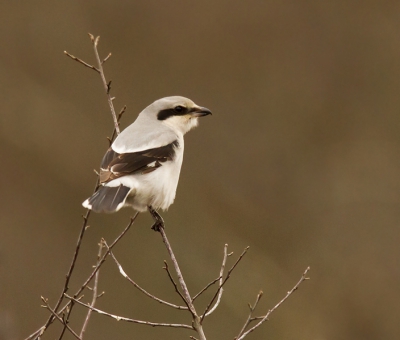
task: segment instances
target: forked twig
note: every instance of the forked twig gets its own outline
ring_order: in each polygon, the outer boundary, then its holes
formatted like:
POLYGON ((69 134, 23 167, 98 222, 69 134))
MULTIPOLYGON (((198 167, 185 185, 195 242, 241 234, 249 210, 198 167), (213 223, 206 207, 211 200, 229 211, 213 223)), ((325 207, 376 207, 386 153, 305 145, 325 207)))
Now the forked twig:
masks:
POLYGON ((290 291, 288 291, 284 298, 280 301, 271 309, 268 312, 265 316, 259 317, 253 319, 252 320, 250 316, 250 321, 256 320, 261 318, 261 319, 256 325, 244 332, 241 331, 238 336, 234 339, 237 340, 241 340, 243 339, 257 328, 266 321, 267 321, 269 316, 284 302, 288 299, 291 294, 296 291, 302 282, 308 279, 307 275, 308 271, 309 273, 310 267, 307 267, 299 281, 296 284, 290 291))
POLYGON ((41 307, 44 307, 50 311, 54 318, 55 318, 62 323, 67 330, 76 338, 79 340, 81 340, 81 337, 72 329, 70 327, 65 320, 64 320, 49 306, 48 301, 48 300, 43 297, 41 297, 42 301, 46 304, 41 307))
MULTIPOLYGON (((184 280, 177 261, 174 254, 167 237, 165 233, 164 227, 160 227, 159 231, 162 237, 164 243, 170 256, 174 266, 176 272, 178 277, 178 280, 183 291, 183 296, 180 292, 180 294, 185 301, 189 309, 193 316, 196 316, 197 314, 192 302, 187 286, 184 280)), ((168 268, 168 266, 165 267, 168 268)))
MULTIPOLYGON (((136 213, 133 218, 131 218, 130 222, 120 235, 113 241, 109 247, 110 250, 107 250, 103 255, 89 277, 87 279, 82 285, 78 291, 74 294, 74 298, 76 299, 87 286, 96 274, 102 265, 105 261, 111 250, 126 233, 130 228, 137 217, 139 213, 136 213)), ((69 302, 69 306, 68 305, 68 304, 64 306, 64 308, 69 307, 69 311, 69 315, 70 314, 74 305, 73 303, 69 302)))
MULTIPOLYGON (((119 125, 119 121, 126 107, 122 109, 117 120, 114 108, 110 94, 110 88, 105 79, 104 72, 102 65, 111 57, 111 53, 101 62, 99 56, 97 49, 97 45, 100 37, 95 38, 90 33, 89 35, 93 44, 95 53, 99 66, 98 68, 67 52, 68 51, 64 51, 65 55, 100 74, 106 90, 108 101, 114 122, 114 130, 113 137, 115 133, 120 134, 119 125)), ((58 310, 63 300, 65 291, 67 292, 69 283, 75 264, 77 258, 84 233, 87 227, 87 223, 90 213, 88 209, 84 218, 84 222, 80 232, 72 261, 70 267, 66 276, 66 280, 63 289, 57 302, 53 310, 56 315, 58 315, 58 310)), ((55 315, 50 315, 45 324, 36 331, 26 338, 26 340, 36 339, 42 335, 53 321, 54 321, 55 315)), ((97 179, 95 192, 97 190, 99 183, 97 179)), ((62 310, 66 309, 65 305, 62 310)), ((69 310, 67 319, 70 313, 69 310)), ((59 336, 62 337, 63 333, 59 336)), ((70 303, 66 304, 70 306, 70 303)))
MULTIPOLYGON (((105 91, 107 96, 107 100, 110 108, 113 119, 115 131, 118 135, 120 133, 119 124, 119 120, 121 117, 123 112, 119 114, 119 118, 118 119, 114 108, 113 101, 115 98, 110 96, 111 85, 111 81, 107 82, 104 72, 103 65, 111 56, 113 54, 109 53, 102 61, 100 58, 97 47, 99 42, 100 36, 94 37, 92 34, 88 33, 89 36, 93 45, 95 55, 97 63, 97 67, 94 66, 71 54, 66 51, 63 53, 72 59, 93 70, 100 74, 105 91)), ((125 111, 126 107, 125 108, 120 111, 125 111)), ((113 136, 116 134, 113 132, 113 136)), ((111 140, 114 138, 112 137, 111 140)))
MULTIPOLYGON (((75 300, 87 286, 96 274, 102 265, 105 261, 111 250, 120 240, 127 232, 133 224, 137 217, 139 213, 137 212, 131 219, 129 223, 126 227, 116 239, 112 242, 107 250, 102 256, 98 263, 95 267, 92 272, 87 279, 78 290, 74 295, 75 300)), ((63 307, 65 308, 68 306, 66 305, 63 307)))
MULTIPOLYGON (((112 251, 110 251, 110 254, 115 262, 118 268, 121 275, 126 279, 136 288, 144 294, 149 297, 162 304, 178 309, 184 310, 188 310, 188 307, 176 305, 163 300, 151 294, 144 289, 140 286, 128 276, 114 255, 112 251)), ((109 248, 106 242, 104 240, 104 243, 107 249, 109 248)))
MULTIPOLYGON (((83 216, 83 222, 78 238, 73 257, 68 271, 66 275, 64 286, 55 307, 52 309, 56 314, 64 298, 64 293, 67 292, 70 279, 75 266, 84 234, 87 228, 87 224, 90 213, 90 210, 87 210, 85 216, 83 216)), ((54 315, 50 315, 45 324, 36 331, 26 338, 26 340, 35 339, 39 337, 45 332, 48 327, 54 320, 54 315)), ((98 185, 96 181, 96 189, 98 185)))
MULTIPOLYGON (((224 249, 224 254, 219 277, 215 279, 208 284, 198 293, 192 298, 192 302, 193 301, 197 298, 211 286, 217 282, 218 281, 220 282, 220 286, 222 283, 223 275, 226 263, 227 257, 233 254, 233 253, 228 254, 227 252, 228 244, 225 244, 224 249)), ((221 288, 219 299, 221 298, 223 290, 221 288)))
MULTIPOLYGON (((100 270, 98 270, 95 275, 93 289, 92 287, 92 292, 93 296, 92 297, 91 305, 93 308, 99 296, 98 293, 98 286, 99 276, 100 270)), ((83 338, 84 333, 86 330, 92 311, 93 310, 89 309, 80 333, 80 337, 83 338)), ((101 258, 103 248, 103 244, 102 239, 99 243, 99 249, 97 257, 97 265, 98 265, 101 258)))
POLYGON ((97 63, 97 68, 99 71, 103 84, 106 93, 109 106, 110 107, 114 123, 115 129, 118 135, 120 132, 119 125, 115 111, 113 103, 113 99, 110 94, 110 86, 111 82, 112 81, 108 82, 107 81, 104 74, 103 64, 105 60, 108 60, 111 55, 110 53, 103 61, 100 58, 97 47, 99 42, 100 36, 95 37, 91 34, 89 32, 89 36, 93 44, 94 52, 96 57, 97 63))
POLYGON ((165 261, 164 260, 164 265, 166 265, 162 268, 165 269, 168 275, 168 276, 174 287, 176 292, 181 298, 185 303, 187 305, 187 309, 190 310, 190 306, 188 301, 186 299, 182 294, 178 288, 178 287, 174 279, 173 278, 168 266, 167 262, 165 261))
MULTIPOLYGON (((228 280, 229 279, 232 272, 247 252, 249 248, 249 246, 245 248, 245 249, 234 264, 228 271, 227 276, 223 279, 218 288, 214 296, 209 303, 206 308, 201 317, 201 322, 203 321, 206 316, 210 314, 209 312, 210 308, 214 301, 219 295, 220 297, 220 292, 225 284, 228 280)), ((215 310, 216 306, 215 309, 213 306, 213 310, 215 310)), ((219 300, 216 301, 219 302, 219 300)), ((217 307, 217 302, 216 305, 217 307)))
MULTIPOLYGON (((176 289, 179 295, 183 298, 187 305, 192 316, 192 324, 193 328, 198 334, 201 340, 206 340, 201 321, 203 321, 197 313, 192 301, 191 297, 186 284, 184 280, 177 261, 171 246, 166 235, 164 228, 161 227, 157 230, 160 232, 163 242, 165 245, 169 254, 175 270, 178 277, 179 283, 183 292, 182 295, 176 287, 176 289)), ((172 276, 167 269, 168 274, 172 280, 172 276)), ((166 264, 166 270, 168 267, 166 264)), ((174 283, 173 279, 172 282, 174 283)))
POLYGON ((65 293, 65 297, 83 306, 92 310, 97 313, 110 317, 118 321, 123 321, 140 324, 147 325, 155 327, 158 326, 163 327, 167 327, 184 328, 193 330, 193 327, 189 325, 183 324, 158 323, 140 320, 128 318, 112 314, 93 307, 89 304, 86 304, 66 294, 65 293))
MULTIPOLYGON (((108 249, 103 255, 101 259, 87 279, 78 290, 74 295, 75 299, 86 287, 93 278, 104 262, 109 253, 108 249)), ((54 315, 51 315, 47 321, 46 324, 41 327, 25 339, 26 340, 38 339, 45 332, 47 328, 55 319, 54 315)), ((131 219, 129 223, 126 227, 114 241, 110 244, 109 249, 111 250, 129 230, 138 216, 137 212, 131 219)), ((54 309, 53 309, 57 315, 59 315, 64 312, 68 307, 69 309, 68 313, 70 313, 72 309, 72 304, 69 300, 58 312, 54 309)), ((63 297, 64 299, 64 294, 63 297)))
POLYGON ((245 331, 247 327, 251 322, 255 320, 255 318, 252 318, 252 315, 258 304, 264 292, 260 291, 256 298, 256 300, 253 306, 251 306, 250 302, 248 305, 250 311, 248 317, 239 334, 236 338, 242 335, 245 331))
POLYGON ((210 287, 220 280, 221 278, 221 276, 218 277, 209 283, 198 293, 192 298, 192 301, 196 301, 194 300, 196 299, 210 287))

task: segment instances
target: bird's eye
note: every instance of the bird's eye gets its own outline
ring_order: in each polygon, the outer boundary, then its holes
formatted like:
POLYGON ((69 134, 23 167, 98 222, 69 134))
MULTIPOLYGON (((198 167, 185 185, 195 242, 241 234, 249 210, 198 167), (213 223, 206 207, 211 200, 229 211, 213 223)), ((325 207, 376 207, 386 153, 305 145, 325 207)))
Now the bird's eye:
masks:
POLYGON ((181 111, 182 113, 184 109, 185 108, 179 105, 174 108, 175 112, 181 113, 181 111))

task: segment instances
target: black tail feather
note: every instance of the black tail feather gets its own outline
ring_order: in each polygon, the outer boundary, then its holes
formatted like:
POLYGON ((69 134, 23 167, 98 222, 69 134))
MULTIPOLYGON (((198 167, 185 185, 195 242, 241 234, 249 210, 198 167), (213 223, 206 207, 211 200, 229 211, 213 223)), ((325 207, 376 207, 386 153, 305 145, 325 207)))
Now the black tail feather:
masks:
POLYGON ((121 185, 116 187, 102 186, 98 189, 98 191, 91 196, 87 201, 90 209, 97 213, 111 213, 117 211, 118 205, 123 202, 124 202, 131 188, 128 187, 121 184, 121 185))

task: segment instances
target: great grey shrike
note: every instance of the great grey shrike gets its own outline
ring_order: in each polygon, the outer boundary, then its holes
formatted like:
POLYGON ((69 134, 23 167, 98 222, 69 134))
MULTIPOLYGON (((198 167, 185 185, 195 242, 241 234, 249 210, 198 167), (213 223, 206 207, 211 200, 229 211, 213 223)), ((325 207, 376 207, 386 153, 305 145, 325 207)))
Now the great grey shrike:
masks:
POLYGON ((89 198, 83 202, 83 206, 95 212, 112 213, 129 206, 139 212, 149 210, 155 222, 152 228, 156 230, 164 224, 161 216, 157 213, 158 209, 166 210, 174 201, 183 158, 185 133, 198 125, 198 118, 211 114, 211 110, 197 105, 188 98, 176 96, 159 99, 144 109, 133 123, 120 133, 105 154, 100 165, 100 185, 97 191, 89 198))

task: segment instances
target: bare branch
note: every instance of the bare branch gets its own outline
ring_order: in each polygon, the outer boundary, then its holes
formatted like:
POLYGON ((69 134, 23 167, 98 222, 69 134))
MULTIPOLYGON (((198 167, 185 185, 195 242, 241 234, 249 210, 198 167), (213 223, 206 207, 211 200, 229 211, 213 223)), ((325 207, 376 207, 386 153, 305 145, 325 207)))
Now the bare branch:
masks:
MULTIPOLYGON (((46 329, 45 325, 41 327, 36 331, 30 335, 26 338, 25 339, 25 340, 36 339, 40 338, 42 336, 46 329)), ((51 317, 54 318, 53 314, 51 317)))
MULTIPOLYGON (((184 280, 177 261, 174 254, 165 232, 164 227, 161 227, 157 230, 160 232, 161 236, 169 254, 175 269, 181 288, 182 288, 184 301, 186 302, 190 312, 191 312, 193 318, 192 323, 193 328, 198 334, 201 340, 206 340, 202 325, 202 320, 197 313, 192 301, 191 297, 186 284, 184 280)), ((168 270, 168 275, 172 278, 168 270)), ((168 268, 168 266, 165 267, 168 268)), ((177 288, 176 289, 178 292, 177 288)))
POLYGON ((232 255, 232 253, 228 254, 227 252, 228 244, 225 244, 224 251, 224 255, 220 271, 220 277, 219 284, 220 290, 218 294, 217 300, 213 307, 204 315, 207 316, 214 312, 218 306, 220 302, 222 297, 223 291, 222 285, 224 284, 223 279, 223 275, 226 263, 226 261, 228 256, 232 255))
MULTIPOLYGON (((72 303, 68 302, 58 313, 58 311, 64 298, 64 293, 68 291, 68 286, 79 252, 84 233, 88 227, 87 223, 90 213, 88 209, 84 218, 84 222, 80 232, 72 261, 66 277, 65 284, 58 300, 53 310, 56 315, 58 315, 72 303)), ((99 68, 96 67, 87 63, 81 59, 76 57, 64 50, 65 55, 87 67, 94 70, 100 74, 104 84, 107 85, 105 81, 104 73, 102 65, 111 57, 111 52, 101 63, 100 61, 97 48, 99 37, 96 38, 89 33, 90 38, 93 44, 96 57, 99 64, 99 68)), ((45 324, 36 331, 26 338, 26 340, 37 339, 46 331, 49 326, 55 319, 55 315, 50 315, 45 324)), ((110 95, 106 90, 111 111, 113 115, 115 132, 112 135, 119 134, 119 125, 118 123, 126 107, 122 109, 118 117, 118 121, 116 121, 115 112, 110 95)), ((95 189, 94 191, 96 191, 99 185, 99 181, 97 178, 95 189)), ((67 315, 66 323, 71 311, 69 309, 67 315)), ((101 264, 100 264, 96 271, 100 268, 101 264)), ((131 224, 134 222, 131 219, 131 224)), ((130 225, 126 228, 129 229, 130 225)), ((62 337, 63 333, 59 336, 62 337)), ((65 326, 63 331, 65 331, 65 326)), ((82 289, 84 289, 84 285, 82 289)))
MULTIPOLYGON (((138 215, 138 213, 136 213, 133 218, 131 218, 130 222, 127 226, 122 232, 114 241, 109 247, 108 249, 98 262, 98 263, 91 274, 78 291, 78 292, 74 294, 74 298, 78 298, 76 297, 85 289, 96 274, 106 259, 109 254, 109 252, 115 245, 126 233, 130 228, 138 215)), ((74 305, 73 302, 68 302, 64 307, 64 308, 68 307, 69 309, 67 317, 67 320, 72 311, 74 305)))
MULTIPOLYGON (((241 260, 247 252, 249 248, 249 246, 245 248, 245 249, 234 264, 228 271, 226 278, 220 283, 219 287, 214 296, 210 302, 207 306, 204 312, 201 317, 201 322, 204 320, 205 316, 209 315, 208 312, 209 311, 211 306, 216 298, 219 297, 219 301, 220 299, 220 292, 222 289, 222 288, 228 280, 230 277, 230 275, 237 265, 241 260)), ((226 245, 225 250, 227 247, 226 245)), ((218 299, 217 302, 219 303, 218 299)))
POLYGON ((104 74, 103 63, 100 58, 97 47, 100 38, 98 35, 95 39, 93 35, 89 34, 90 37, 93 44, 94 52, 96 57, 97 63, 97 67, 99 71, 103 84, 107 97, 109 106, 112 114, 113 119, 116 132, 117 132, 118 135, 120 132, 119 126, 112 99, 110 95, 110 83, 108 83, 106 79, 104 74))
MULTIPOLYGON (((159 230, 159 231, 162 237, 164 243, 170 256, 177 274, 180 285, 183 291, 183 296, 182 296, 188 307, 193 316, 197 316, 197 314, 192 302, 187 286, 184 280, 178 264, 170 244, 166 235, 163 227, 162 226, 159 230)), ((167 264, 165 268, 168 268, 167 264)), ((169 275, 171 274, 167 271, 169 275)))
MULTIPOLYGON (((120 121, 122 117, 122 116, 126 110, 126 104, 120 111, 117 118, 118 124, 118 126, 120 121)), ((112 137, 110 138, 107 137, 108 141, 109 139, 110 147, 115 137, 116 131, 114 126, 113 134, 112 132, 112 137)))
POLYGON ((41 307, 44 307, 49 310, 54 317, 55 318, 63 324, 65 328, 69 330, 73 336, 74 335, 78 340, 81 340, 81 337, 73 330, 70 327, 65 320, 64 320, 59 316, 57 314, 49 305, 48 302, 48 300, 43 297, 41 297, 42 301, 46 304, 45 305, 41 307))
MULTIPOLYGON (((87 287, 89 283, 95 275, 105 261, 105 260, 109 253, 108 249, 103 255, 101 259, 87 279, 74 295, 75 298, 87 287)), ((51 315, 44 326, 40 327, 37 331, 33 333, 24 340, 38 339, 45 331, 50 324, 54 321, 55 317, 51 315)), ((114 247, 127 232, 133 224, 139 213, 137 213, 131 218, 130 222, 117 238, 113 241, 109 247, 110 251, 114 247)), ((69 307, 69 314, 72 309, 71 301, 69 301, 55 314, 59 315, 69 307)))
MULTIPOLYGON (((188 307, 183 306, 179 306, 168 302, 158 298, 155 296, 149 293, 144 289, 141 287, 128 276, 114 255, 110 250, 110 254, 118 267, 120 274, 126 279, 136 288, 143 293, 149 297, 160 303, 164 304, 177 309, 184 310, 188 310, 188 307)), ((105 245, 108 249, 108 246, 106 242, 104 242, 105 245)))
MULTIPOLYGON (((98 287, 99 275, 100 271, 98 270, 95 275, 94 284, 93 288, 91 289, 93 293, 92 302, 91 301, 91 305, 93 308, 95 304, 98 297, 99 297, 98 292, 98 287)), ((85 320, 80 333, 80 337, 83 338, 84 333, 86 330, 92 311, 93 310, 89 309, 85 320)), ((99 249, 97 257, 97 265, 98 265, 101 258, 103 247, 103 243, 101 240, 99 243, 99 249)))
POLYGON ((164 261, 165 267, 162 268, 165 269, 168 275, 170 280, 174 286, 175 290, 177 293, 182 299, 188 307, 187 309, 190 310, 189 304, 186 300, 185 298, 179 290, 177 285, 172 276, 167 263, 168 262, 164 261))
POLYGON ((92 310, 97 313, 110 317, 118 321, 123 321, 140 324, 147 325, 155 327, 158 326, 163 327, 167 327, 184 328, 193 330, 193 327, 189 325, 183 324, 156 323, 152 322, 133 319, 120 316, 112 314, 109 313, 93 307, 89 304, 86 304, 72 297, 65 294, 65 297, 83 306, 92 310))
MULTIPOLYGON (((243 339, 257 328, 266 321, 267 321, 269 316, 284 302, 288 299, 291 294, 296 291, 302 282, 308 279, 307 274, 311 267, 307 267, 299 281, 296 284, 291 290, 287 292, 286 296, 271 309, 270 309, 266 315, 262 317, 261 321, 260 321, 254 326, 245 332, 238 336, 235 340, 241 340, 243 339)), ((258 319, 260 318, 256 318, 254 320, 258 319)))
POLYGON ((127 226, 126 227, 121 233, 109 246, 107 250, 103 255, 94 269, 91 274, 85 282, 78 291, 74 295, 75 298, 82 292, 89 283, 93 277, 100 268, 101 266, 105 261, 107 257, 112 249, 128 231, 133 224, 137 217, 139 213, 137 212, 131 219, 127 226))
POLYGON ((221 276, 219 276, 219 277, 215 279, 209 283, 198 293, 192 298, 192 302, 193 301, 196 299, 210 287, 221 279, 221 276))
POLYGON ((100 73, 99 69, 98 69, 92 65, 89 64, 84 61, 83 60, 72 55, 66 51, 64 51, 64 54, 71 58, 72 59, 80 63, 89 68, 94 70, 99 73, 100 73))
POLYGON ((253 306, 252 307, 249 303, 249 307, 250 311, 248 317, 239 334, 237 337, 241 336, 243 334, 247 327, 251 322, 255 320, 256 319, 252 317, 253 310, 254 311, 258 304, 264 292, 260 291, 256 298, 256 300, 253 306))
MULTIPOLYGON (((218 281, 220 281, 220 286, 222 283, 223 275, 226 263, 227 257, 233 254, 233 253, 228 254, 227 252, 228 244, 225 244, 224 249, 224 255, 220 271, 220 276, 214 280, 212 281, 207 285, 198 293, 193 297, 192 301, 193 301, 198 297, 206 290, 212 285, 218 281)), ((220 295, 222 296, 222 289, 220 295)))
MULTIPOLYGON (((61 294, 53 310, 55 314, 62 303, 64 297, 64 293, 67 292, 70 279, 75 266, 84 234, 87 228, 87 222, 90 214, 90 210, 87 210, 85 216, 83 216, 83 222, 76 246, 72 261, 71 262, 70 267, 66 275, 65 283, 61 294)), ((35 339, 42 335, 48 327, 54 320, 54 315, 50 315, 48 319, 44 325, 38 330, 29 336, 26 340, 35 339)), ((99 183, 96 182, 96 189, 99 183)))

